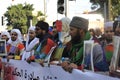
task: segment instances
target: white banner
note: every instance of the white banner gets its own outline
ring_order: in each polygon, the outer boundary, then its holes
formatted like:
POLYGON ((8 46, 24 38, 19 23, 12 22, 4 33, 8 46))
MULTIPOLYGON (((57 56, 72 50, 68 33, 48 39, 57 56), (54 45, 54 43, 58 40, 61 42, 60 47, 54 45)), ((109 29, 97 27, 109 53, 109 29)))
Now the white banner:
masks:
POLYGON ((74 69, 72 73, 67 72, 63 70, 60 66, 52 65, 51 64, 49 68, 48 66, 46 67, 42 67, 40 64, 36 63, 30 63, 30 64, 24 61, 15 60, 11 60, 10 59, 9 64, 6 64, 5 71, 4 80, 97 80, 95 79, 100 80, 120 80, 120 79, 111 77, 104 75, 97 74, 93 72, 89 72, 89 71, 85 72, 79 71, 81 70, 74 69))

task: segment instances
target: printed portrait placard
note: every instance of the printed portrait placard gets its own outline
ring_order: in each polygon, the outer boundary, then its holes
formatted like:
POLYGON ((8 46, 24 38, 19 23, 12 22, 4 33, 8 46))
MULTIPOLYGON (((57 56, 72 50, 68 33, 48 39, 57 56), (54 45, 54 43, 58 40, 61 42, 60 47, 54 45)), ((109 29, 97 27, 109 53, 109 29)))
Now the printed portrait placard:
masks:
POLYGON ((6 48, 6 41, 5 40, 1 40, 0 38, 0 56, 6 56, 7 55, 6 48))
POLYGON ((94 71, 93 57, 93 49, 94 41, 92 40, 88 40, 90 41, 84 41, 84 51, 83 58, 84 60, 83 59, 84 68, 94 71))
POLYGON ((112 57, 110 67, 111 65, 110 70, 111 71, 116 71, 118 69, 118 65, 120 68, 120 58, 119 60, 120 56, 120 37, 116 36, 113 36, 113 43, 114 47, 113 56, 112 57))

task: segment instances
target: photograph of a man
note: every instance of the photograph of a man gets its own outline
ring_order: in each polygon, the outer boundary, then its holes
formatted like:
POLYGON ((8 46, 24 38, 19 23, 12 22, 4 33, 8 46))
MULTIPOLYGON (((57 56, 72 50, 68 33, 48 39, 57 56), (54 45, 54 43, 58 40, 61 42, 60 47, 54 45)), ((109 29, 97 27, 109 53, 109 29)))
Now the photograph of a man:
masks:
POLYGON ((0 41, 0 54, 6 53, 5 52, 5 41, 0 41))

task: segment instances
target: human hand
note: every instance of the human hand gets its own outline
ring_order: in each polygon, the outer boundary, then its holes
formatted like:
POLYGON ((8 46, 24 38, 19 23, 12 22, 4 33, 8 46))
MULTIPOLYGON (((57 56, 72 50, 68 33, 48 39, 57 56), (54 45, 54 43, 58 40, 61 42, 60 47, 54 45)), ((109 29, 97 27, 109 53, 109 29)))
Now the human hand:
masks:
POLYGON ((14 56, 13 55, 9 55, 8 57, 7 55, 7 62, 9 62, 9 60, 14 58, 14 56))
POLYGON ((67 69, 68 72, 71 73, 72 73, 73 69, 77 69, 78 67, 76 64, 72 63, 70 63, 67 69))
POLYGON ((35 59, 35 62, 39 63, 43 68, 44 66, 44 59, 35 59))
POLYGON ((28 63, 30 63, 34 61, 35 60, 35 56, 33 55, 34 56, 30 56, 27 60, 28 63))
POLYGON ((77 69, 78 67, 76 64, 72 63, 68 66, 74 69, 77 69))
POLYGON ((61 65, 64 70, 70 72, 71 74, 73 69, 77 69, 79 67, 77 65, 73 63, 69 63, 68 61, 63 61, 65 62, 61 63, 61 65))
POLYGON ((7 59, 13 59, 15 57, 13 55, 9 55, 8 57, 7 55, 7 59))
POLYGON ((68 71, 69 62, 67 61, 65 61, 61 63, 60 66, 66 71, 68 71))
POLYGON ((109 69, 110 72, 114 71, 114 69, 113 65, 111 65, 110 64, 109 69))
POLYGON ((69 64, 69 62, 67 61, 65 61, 60 64, 63 68, 68 66, 69 64))

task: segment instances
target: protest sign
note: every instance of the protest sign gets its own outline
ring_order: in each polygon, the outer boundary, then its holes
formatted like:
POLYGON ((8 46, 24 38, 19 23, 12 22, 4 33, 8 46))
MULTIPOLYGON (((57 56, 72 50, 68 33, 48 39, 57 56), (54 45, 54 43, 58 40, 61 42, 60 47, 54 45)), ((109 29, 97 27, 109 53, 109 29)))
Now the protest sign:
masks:
POLYGON ((6 62, 4 73, 4 79, 2 80, 81 80, 79 79, 84 80, 107 80, 105 79, 110 80, 120 80, 117 78, 115 78, 104 75, 93 73, 95 72, 87 71, 83 72, 79 70, 75 69, 73 69, 72 73, 67 72, 63 70, 61 66, 53 65, 43 67, 38 63, 33 62, 31 63, 30 64, 25 61, 15 60, 10 60, 7 64, 6 62))

